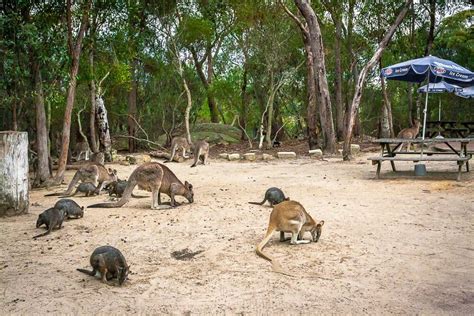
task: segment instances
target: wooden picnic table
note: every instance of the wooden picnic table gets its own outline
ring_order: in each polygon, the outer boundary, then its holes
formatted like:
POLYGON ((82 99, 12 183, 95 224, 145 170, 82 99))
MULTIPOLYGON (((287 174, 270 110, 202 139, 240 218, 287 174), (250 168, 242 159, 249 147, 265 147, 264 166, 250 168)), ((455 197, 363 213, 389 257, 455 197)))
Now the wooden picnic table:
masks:
POLYGON ((442 135, 446 137, 455 137, 453 138, 459 137, 463 138, 467 137, 472 134, 474 134, 474 122, 467 122, 445 121, 427 121, 426 127, 426 138, 432 138, 438 134, 442 135))
POLYGON ((380 172, 382 161, 390 161, 393 171, 396 172, 395 161, 411 161, 415 162, 424 161, 453 161, 458 163, 458 171, 457 180, 460 181, 461 177, 462 166, 466 164, 466 171, 469 172, 469 161, 472 157, 472 154, 468 153, 467 148, 469 142, 474 141, 474 138, 433 138, 422 140, 421 138, 413 139, 387 138, 383 138, 372 141, 381 145, 381 155, 376 157, 371 157, 367 160, 371 160, 373 165, 377 165, 377 178, 380 178, 380 172), (446 152, 431 151, 422 149, 418 151, 411 152, 407 151, 396 151, 404 144, 431 144, 434 143, 442 143, 446 144, 450 151, 446 152), (453 144, 460 144, 459 150, 453 147, 453 144))

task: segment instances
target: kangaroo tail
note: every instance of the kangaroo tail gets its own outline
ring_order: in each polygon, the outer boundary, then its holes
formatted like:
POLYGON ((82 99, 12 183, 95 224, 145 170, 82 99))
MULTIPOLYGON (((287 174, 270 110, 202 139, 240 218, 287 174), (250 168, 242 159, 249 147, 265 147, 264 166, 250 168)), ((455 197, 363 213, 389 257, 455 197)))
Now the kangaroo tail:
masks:
POLYGON ((136 195, 132 193, 131 196, 131 197, 136 198, 146 198, 149 196, 137 195, 136 195))
POLYGON ((247 202, 250 204, 258 205, 262 205, 267 201, 266 198, 261 202, 247 202))
POLYGON ((68 187, 64 195, 70 195, 72 192, 75 185, 79 182, 80 178, 80 170, 77 170, 75 174, 68 187))
POLYGON ((127 183, 127 187, 126 187, 122 196, 120 200, 114 203, 102 203, 94 204, 87 207, 91 208, 117 208, 122 206, 126 204, 130 199, 132 195, 133 190, 137 184, 137 180, 136 182, 133 172, 127 183))
POLYGON ((276 229, 275 227, 269 227, 267 231, 266 235, 262 241, 258 244, 256 248, 256 252, 258 255, 266 260, 270 261, 272 265, 272 271, 278 273, 290 276, 294 276, 293 275, 283 269, 281 265, 271 257, 262 251, 265 246, 271 238, 276 229))
POLYGON ((59 193, 52 193, 44 195, 46 197, 53 196, 57 196, 61 197, 66 193, 62 192, 57 192, 59 193))
POLYGON ((80 272, 84 273, 90 276, 94 276, 95 275, 95 271, 91 271, 84 269, 77 268, 76 270, 80 272))
POLYGON ((50 225, 49 229, 45 232, 41 234, 34 236, 33 239, 37 239, 37 238, 45 236, 51 233, 52 229, 52 225, 50 225))

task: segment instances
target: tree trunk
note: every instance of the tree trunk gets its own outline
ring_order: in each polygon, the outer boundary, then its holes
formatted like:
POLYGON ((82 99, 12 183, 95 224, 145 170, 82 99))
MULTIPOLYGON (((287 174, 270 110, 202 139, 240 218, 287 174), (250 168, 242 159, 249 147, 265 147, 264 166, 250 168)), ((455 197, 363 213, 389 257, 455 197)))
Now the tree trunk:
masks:
MULTIPOLYGON (((48 132, 46 126, 46 116, 44 102, 44 97, 41 74, 40 72, 39 65, 34 59, 32 65, 32 71, 35 94, 36 122, 36 144, 38 157, 34 186, 39 186, 49 178, 51 174, 49 167, 48 132)), ((32 58, 36 58, 33 55, 32 58)))
MULTIPOLYGON (((387 130, 383 132, 389 135, 386 137, 395 137, 394 133, 393 122, 392 111, 390 99, 388 95, 387 88, 385 83, 385 79, 382 75, 381 78, 381 85, 383 97, 383 109, 382 111, 383 115, 382 117, 386 118, 386 126, 383 127, 387 130)), ((381 62, 379 64, 381 70, 383 68, 381 62)))
POLYGON ((265 139, 266 143, 266 148, 271 150, 272 146, 272 132, 274 105, 274 98, 275 94, 273 92, 272 94, 274 87, 274 78, 273 71, 270 76, 270 82, 271 92, 269 96, 267 109, 267 122, 265 139))
POLYGON ((342 22, 339 14, 335 21, 336 27, 335 52, 335 93, 336 125, 336 130, 337 140, 342 140, 344 135, 344 107, 342 99, 342 77, 341 54, 341 48, 342 26, 342 22))
POLYGON ((394 33, 397 28, 403 20, 407 13, 410 5, 413 0, 406 0, 404 5, 397 17, 395 21, 387 31, 373 56, 361 71, 355 89, 354 95, 348 115, 347 126, 345 130, 346 133, 343 148, 343 160, 351 160, 351 150, 350 145, 352 138, 352 134, 354 126, 355 117, 359 107, 366 78, 370 70, 376 65, 394 33))
POLYGON ((74 104, 77 80, 77 76, 79 68, 79 61, 82 48, 82 42, 87 24, 89 11, 90 9, 92 0, 88 0, 83 12, 81 23, 77 39, 75 44, 73 44, 72 31, 72 22, 71 1, 69 0, 67 2, 68 38, 68 46, 72 61, 69 75, 70 79, 67 95, 67 101, 62 132, 61 151, 58 164, 58 169, 55 178, 55 182, 62 182, 64 178, 64 174, 66 167, 69 148, 70 137, 71 117, 74 104))
POLYGON ((248 73, 247 66, 247 61, 245 60, 243 68, 243 73, 241 91, 241 107, 240 114, 238 118, 238 122, 239 126, 242 130, 241 136, 241 140, 247 140, 247 135, 246 131, 247 123, 247 117, 248 105, 249 97, 247 91, 247 87, 248 81, 247 77, 248 73))
POLYGON ((331 101, 329 96, 329 92, 326 72, 324 50, 320 28, 314 11, 307 0, 295 0, 295 3, 307 22, 309 34, 309 41, 313 55, 313 62, 315 78, 318 86, 317 93, 321 121, 321 125, 324 141, 323 146, 323 150, 329 153, 336 153, 336 140, 332 115, 331 101))
MULTIPOLYGON (((131 67, 131 72, 132 78, 131 89, 128 96, 128 135, 136 138, 136 131, 137 127, 135 122, 137 114, 137 93, 138 85, 136 75, 137 77, 136 71, 138 63, 138 59, 133 59, 131 67)), ((132 138, 129 138, 128 145, 129 152, 132 153, 136 151, 136 140, 132 138)))
POLYGON ((93 47, 91 46, 89 54, 89 60, 92 76, 92 78, 89 83, 90 93, 90 97, 91 105, 89 121, 90 139, 90 143, 92 152, 97 153, 99 150, 99 146, 96 137, 96 130, 95 126, 96 126, 95 120, 96 112, 96 86, 94 76, 94 56, 93 47))
POLYGON ((106 161, 111 161, 111 149, 112 151, 109 125, 108 121, 107 112, 104 102, 101 96, 99 94, 96 99, 97 113, 97 124, 99 136, 99 140, 101 145, 101 151, 103 151, 106 159, 106 161))
POLYGON ((23 214, 28 212, 29 202, 29 184, 28 173, 29 169, 28 162, 28 134, 25 132, 0 132, 0 216, 10 216, 23 214))

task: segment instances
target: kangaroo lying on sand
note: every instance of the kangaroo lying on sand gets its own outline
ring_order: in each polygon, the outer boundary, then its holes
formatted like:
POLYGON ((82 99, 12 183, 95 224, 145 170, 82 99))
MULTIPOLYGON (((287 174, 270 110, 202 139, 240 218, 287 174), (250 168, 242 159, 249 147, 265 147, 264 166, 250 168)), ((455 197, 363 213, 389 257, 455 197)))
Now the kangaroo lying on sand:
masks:
POLYGON ((121 207, 129 201, 134 188, 138 185, 142 189, 147 190, 152 192, 152 198, 151 209, 158 209, 161 202, 161 193, 167 194, 171 199, 170 205, 174 207, 179 204, 174 200, 176 195, 184 196, 190 203, 193 203, 193 194, 192 185, 186 181, 184 185, 169 168, 159 163, 145 163, 134 170, 128 180, 127 185, 121 199, 114 203, 101 203, 88 206, 94 208, 100 207, 109 208, 121 207))
POLYGON ((80 180, 83 182, 92 182, 96 187, 95 193, 99 194, 102 189, 104 185, 117 180, 117 171, 109 168, 107 170, 103 165, 93 162, 89 162, 84 165, 76 172, 67 189, 66 192, 60 193, 55 193, 44 195, 47 196, 70 196, 75 186, 80 180))
POLYGON ((209 143, 204 140, 200 140, 202 141, 198 141, 194 142, 193 146, 194 162, 191 166, 192 167, 196 167, 202 156, 202 159, 203 165, 206 165, 209 153, 209 143))
POLYGON ((173 161, 174 156, 176 152, 179 148, 182 148, 183 154, 182 153, 183 158, 188 158, 188 156, 186 156, 186 150, 189 150, 191 145, 185 137, 174 137, 171 142, 171 155, 169 160, 165 161, 165 163, 168 162, 173 161))
POLYGON ((284 201, 288 201, 289 199, 290 198, 286 197, 281 189, 275 187, 271 187, 266 191, 264 199, 262 202, 248 202, 249 204, 262 205, 267 201, 269 201, 270 205, 273 206, 280 203, 284 201))
POLYGON ((115 277, 118 281, 119 286, 124 282, 128 275, 129 268, 124 257, 121 252, 117 249, 111 246, 102 246, 95 249, 90 258, 90 263, 93 269, 91 272, 87 270, 78 268, 77 271, 82 272, 91 276, 95 276, 98 271, 101 277, 102 282, 111 285, 107 282, 115 277))
MULTIPOLYGON (((415 139, 417 136, 419 132, 420 125, 420 121, 415 119, 414 122, 415 123, 413 127, 409 128, 402 129, 397 136, 397 138, 408 139, 415 139)), ((407 151, 410 151, 410 147, 411 143, 407 143, 407 151)), ((401 150, 404 144, 402 143, 400 146, 398 151, 402 151, 401 150)))
POLYGON ((45 236, 51 233, 51 231, 55 228, 61 229, 66 213, 64 210, 55 208, 54 207, 46 210, 39 215, 36 224, 36 228, 38 228, 44 224, 47 230, 45 233, 40 234, 33 237, 35 239, 39 237, 45 236))
POLYGON ((319 239, 324 221, 317 222, 309 215, 301 204, 295 201, 284 201, 276 205, 275 205, 271 213, 268 228, 265 237, 256 247, 256 253, 263 258, 271 262, 273 271, 284 274, 287 274, 275 260, 262 252, 262 250, 271 238, 275 231, 280 231, 280 241, 284 241, 284 233, 288 232, 292 233, 290 244, 294 245, 306 243, 311 241, 302 239, 304 233, 308 231, 311 233, 313 242, 317 242, 319 239))

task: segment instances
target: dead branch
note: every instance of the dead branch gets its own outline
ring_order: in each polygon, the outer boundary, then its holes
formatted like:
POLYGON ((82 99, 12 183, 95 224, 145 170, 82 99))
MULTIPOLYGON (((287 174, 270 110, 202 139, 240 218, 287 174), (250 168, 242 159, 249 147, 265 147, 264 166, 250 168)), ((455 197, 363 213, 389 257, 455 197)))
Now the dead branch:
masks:
MULTIPOLYGON (((163 146, 157 143, 146 139, 140 138, 134 136, 126 135, 118 135, 115 137, 124 138, 130 138, 135 139, 135 140, 144 142, 157 146, 162 149, 165 150, 167 149, 163 147, 163 146)), ((156 150, 158 149, 150 147, 151 149, 156 150)))

